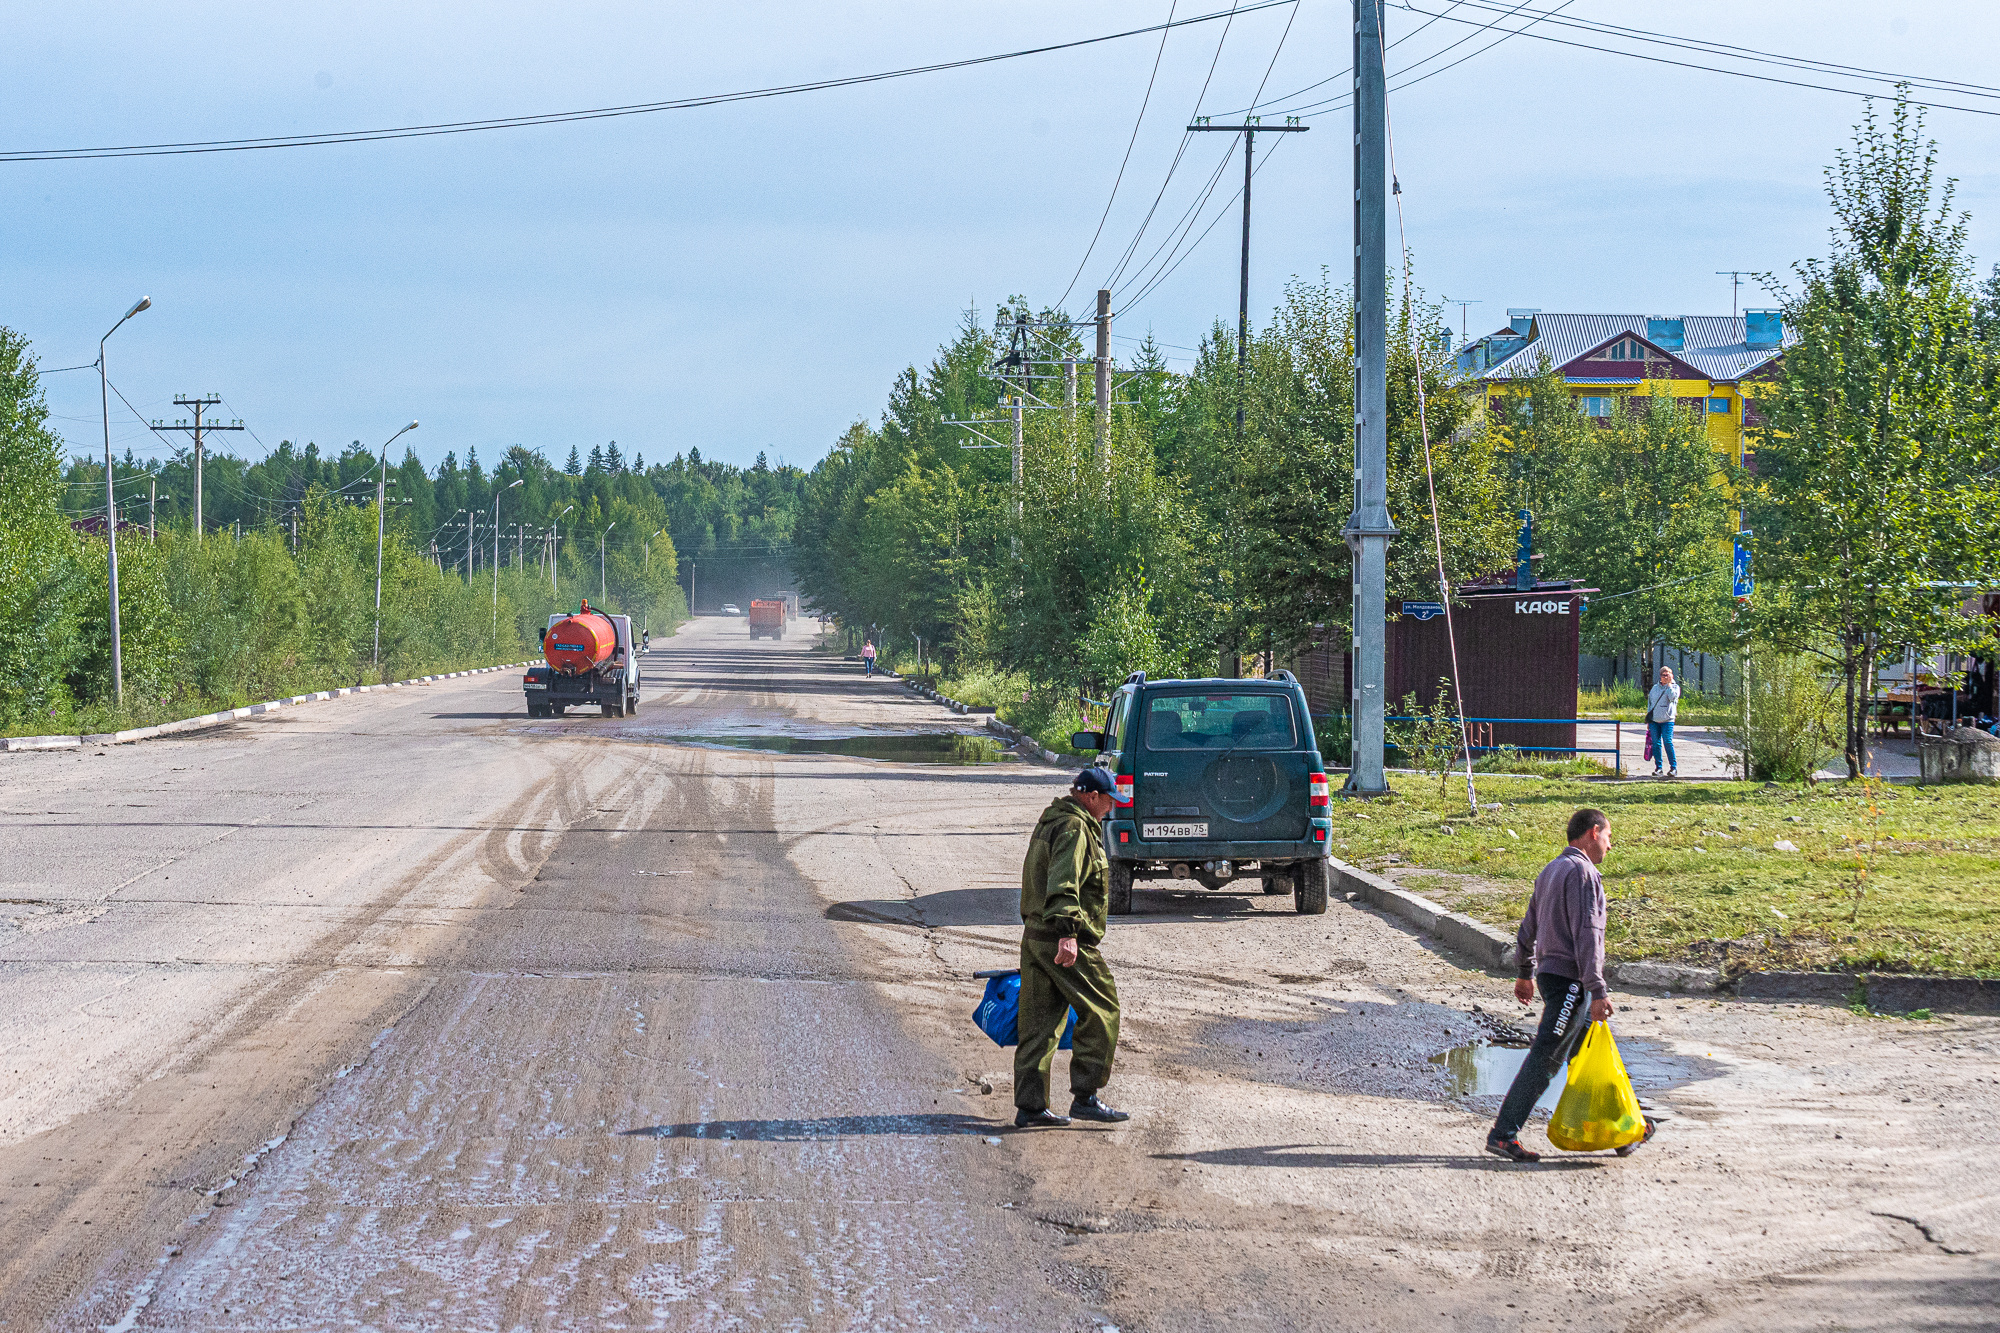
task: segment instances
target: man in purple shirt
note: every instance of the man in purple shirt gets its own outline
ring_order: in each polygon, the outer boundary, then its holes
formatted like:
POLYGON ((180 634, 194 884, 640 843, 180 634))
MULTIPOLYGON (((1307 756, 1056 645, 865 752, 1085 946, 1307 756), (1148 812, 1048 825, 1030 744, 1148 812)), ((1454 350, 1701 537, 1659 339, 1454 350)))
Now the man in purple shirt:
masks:
MULTIPOLYGON (((1603 973, 1606 903, 1599 867, 1611 845, 1607 816, 1599 810, 1584 807, 1573 814, 1566 829, 1569 846, 1540 872, 1517 935, 1518 978, 1513 991, 1521 1004, 1531 1004, 1538 984, 1545 1004, 1539 1029, 1506 1096, 1486 1141, 1487 1152, 1518 1162, 1538 1162, 1539 1155, 1520 1144, 1518 1134, 1559 1067, 1570 1061, 1590 1023, 1606 1020, 1613 1013, 1603 973), (1585 994, 1589 997, 1587 1022, 1582 1011, 1585 994)), ((1640 1146, 1634 1143, 1615 1150, 1623 1157, 1640 1146)), ((1645 1142, 1654 1133, 1654 1122, 1647 1118, 1645 1142)))

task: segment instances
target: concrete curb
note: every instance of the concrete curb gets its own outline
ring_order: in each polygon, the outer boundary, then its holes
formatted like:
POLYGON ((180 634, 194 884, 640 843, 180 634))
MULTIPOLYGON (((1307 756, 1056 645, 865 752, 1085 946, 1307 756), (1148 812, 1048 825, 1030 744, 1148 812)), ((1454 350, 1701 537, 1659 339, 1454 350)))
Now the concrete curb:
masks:
POLYGON ((518 670, 534 663, 522 662, 437 674, 395 682, 331 689, 145 727, 115 732, 72 736, 0 737, 0 752, 73 749, 88 745, 122 744, 196 731, 306 703, 500 671, 518 670))
POLYGON ((1332 858, 1330 862, 1336 892, 1350 893, 1371 905, 1407 921, 1445 945, 1470 955, 1484 967, 1500 970, 1512 970, 1515 958, 1515 939, 1462 913, 1452 912, 1422 896, 1403 889, 1384 879, 1332 858))
MULTIPOLYGON (((1730 980, 1714 969, 1656 961, 1630 961, 1606 966, 1607 980, 1624 988, 1727 995, 1742 1001, 1791 1001, 1846 1006, 1860 998, 1873 1011, 1906 1013, 1917 1010, 1966 1014, 2000 1014, 2000 979, 1874 973, 1748 972, 1730 980)), ((1467 954, 1485 968, 1513 971, 1517 951, 1513 937, 1358 868, 1332 860, 1335 888, 1413 925, 1446 946, 1467 954)))
POLYGON ((1012 741, 1025 742, 1023 753, 1052 765, 1067 767, 1071 764, 1066 757, 1042 747, 1022 730, 1000 721, 997 717, 988 716, 986 725, 989 730, 1012 741))

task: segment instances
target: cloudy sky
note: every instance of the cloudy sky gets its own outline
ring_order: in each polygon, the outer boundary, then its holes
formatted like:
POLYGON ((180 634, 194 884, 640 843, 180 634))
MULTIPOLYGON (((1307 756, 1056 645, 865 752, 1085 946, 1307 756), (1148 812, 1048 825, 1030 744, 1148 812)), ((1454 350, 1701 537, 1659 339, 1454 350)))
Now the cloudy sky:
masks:
MULTIPOLYGON (((528 444, 556 457, 612 439, 655 460, 690 448, 745 463, 759 452, 810 465, 850 421, 877 416, 895 374, 949 338, 963 313, 1020 293, 1083 313, 1102 282, 1116 287, 1121 352, 1149 330, 1178 357, 1235 306, 1239 167, 1227 135, 1184 136, 1189 116, 1301 110, 1313 131, 1282 142, 1256 180, 1252 312, 1270 309, 1288 277, 1350 267, 1347 0, 1302 0, 1156 34, 858 87, 566 125, 327 147, 103 160, 0 162, 0 321, 28 335, 47 370, 93 360, 96 340, 141 293, 155 302, 111 343, 111 378, 146 416, 172 416, 174 394, 214 391, 255 431, 242 444, 379 442, 414 415, 421 457, 528 444), (1132 152, 1095 249, 1085 257, 1130 143, 1132 152)), ((1821 172, 1862 111, 1859 98, 1586 50, 1591 45, 1853 89, 1884 85, 1544 23, 1499 42, 1532 11, 1927 79, 2000 82, 2000 17, 1990 2, 1538 0, 1511 20, 1491 1, 1414 0, 1388 9, 1393 127, 1418 278, 1434 295, 1470 299, 1475 334, 1513 307, 1651 313, 1727 313, 1730 269, 1779 270, 1826 244, 1821 172)), ((1228 0, 1105 0, 1097 4, 746 0, 723 6, 573 3, 74 3, 16 8, 0 56, 6 151, 315 133, 593 108, 863 74, 1085 38, 1228 9, 1228 0)), ((1982 272, 2000 255, 2000 116, 1942 109, 1929 114, 1946 173, 1958 176, 1982 272)), ((46 380, 58 424, 79 449, 99 447, 95 376, 73 371, 46 380)), ((2000 113, 1993 88, 1917 94, 2000 113)), ((114 447, 162 448, 120 407, 114 447)))

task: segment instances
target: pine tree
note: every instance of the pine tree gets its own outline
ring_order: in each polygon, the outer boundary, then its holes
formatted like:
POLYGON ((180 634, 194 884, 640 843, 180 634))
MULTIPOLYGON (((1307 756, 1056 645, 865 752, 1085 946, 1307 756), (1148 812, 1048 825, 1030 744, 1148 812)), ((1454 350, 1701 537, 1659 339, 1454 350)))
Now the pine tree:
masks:
POLYGON ((605 470, 605 457, 603 447, 594 445, 583 474, 587 476, 594 476, 601 475, 605 470))
POLYGON ((565 464, 564 470, 566 474, 574 477, 582 474, 583 466, 577 447, 573 445, 565 464))
POLYGON ((614 439, 609 444, 604 454, 604 466, 606 471, 613 474, 622 473, 625 469, 624 460, 614 439))

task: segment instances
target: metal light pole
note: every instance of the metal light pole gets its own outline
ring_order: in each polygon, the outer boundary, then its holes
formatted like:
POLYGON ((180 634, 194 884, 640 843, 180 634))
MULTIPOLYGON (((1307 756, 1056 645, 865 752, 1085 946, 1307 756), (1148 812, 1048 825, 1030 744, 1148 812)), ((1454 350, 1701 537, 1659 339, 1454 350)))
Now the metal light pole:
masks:
POLYGON ((1386 506, 1386 211, 1385 98, 1380 0, 1353 0, 1354 125, 1355 487, 1352 512, 1342 533, 1353 555, 1353 673, 1351 707, 1352 759, 1346 792, 1366 795, 1386 792, 1385 746, 1386 551, 1396 531, 1386 506))
POLYGON ((557 564, 559 535, 558 526, 561 518, 575 508, 573 504, 565 507, 552 522, 550 532, 550 569, 552 594, 559 594, 557 583, 557 564))
POLYGON ((97 363, 100 373, 100 386, 105 454, 107 494, 108 584, 114 706, 122 709, 122 647, 116 535, 116 514, 112 457, 108 423, 108 375, 105 364, 105 344, 113 333, 134 315, 150 307, 150 297, 143 297, 100 339, 100 353, 97 363))
POLYGON ((373 661, 378 668, 380 664, 379 645, 380 619, 383 571, 384 534, 385 530, 384 518, 386 495, 386 450, 401 435, 417 428, 419 423, 414 420, 384 443, 380 451, 381 462, 378 483, 378 531, 377 574, 375 590, 375 615, 373 661))
POLYGON ((494 501, 493 598, 493 631, 497 636, 497 602, 501 528, 499 514, 500 500, 505 491, 521 486, 525 479, 518 479, 507 486, 496 490, 494 501))
POLYGON ((615 520, 606 527, 600 535, 600 606, 606 601, 605 567, 605 539, 610 531, 615 525, 615 520))

